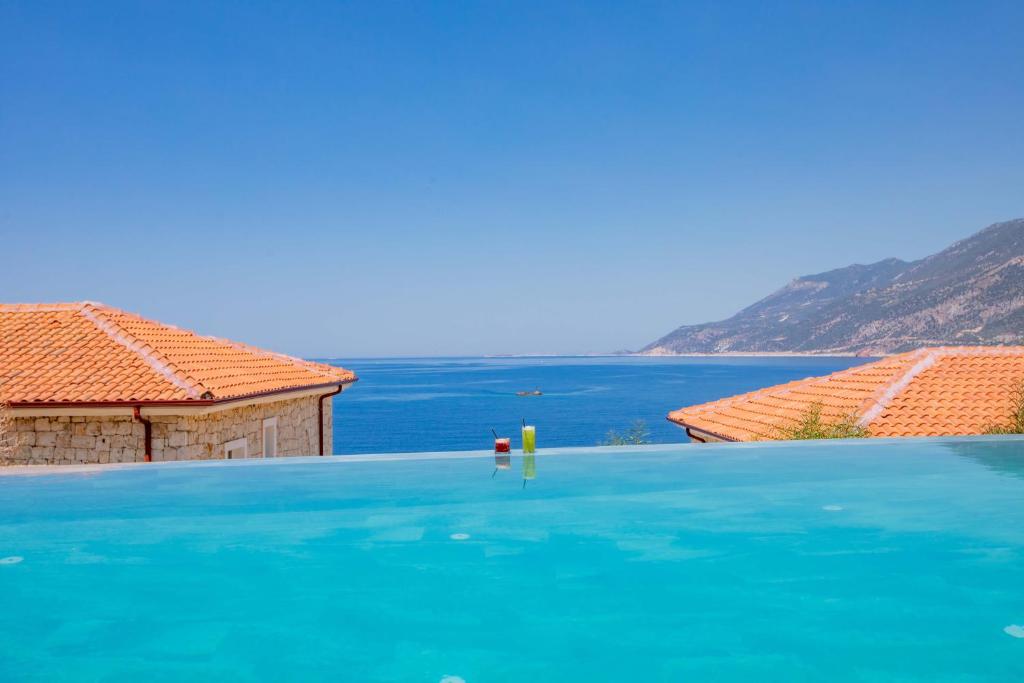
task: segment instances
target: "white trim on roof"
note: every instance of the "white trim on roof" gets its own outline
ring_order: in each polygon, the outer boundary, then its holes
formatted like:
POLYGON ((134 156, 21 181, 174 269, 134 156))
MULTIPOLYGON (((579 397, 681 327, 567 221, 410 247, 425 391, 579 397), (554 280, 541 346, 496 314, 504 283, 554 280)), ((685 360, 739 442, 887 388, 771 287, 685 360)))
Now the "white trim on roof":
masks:
POLYGON ((199 399, 203 392, 197 390, 197 386, 206 390, 197 381, 193 386, 177 377, 175 370, 167 363, 162 360, 162 356, 149 346, 136 339, 114 323, 102 317, 92 310, 92 304, 86 303, 80 310, 80 314, 92 323, 112 340, 138 356, 152 369, 173 385, 186 393, 190 398, 199 399))
POLYGON ((873 420, 877 418, 896 396, 901 392, 921 373, 934 365, 938 355, 934 350, 927 350, 922 357, 900 377, 889 384, 881 394, 864 412, 856 424, 861 427, 867 427, 873 420))
MULTIPOLYGON (((251 405, 258 405, 302 398, 319 396, 333 392, 332 385, 311 389, 297 389, 293 391, 283 391, 268 395, 226 400, 210 405, 141 406, 142 416, 165 415, 188 415, 192 416, 211 414, 251 405)), ((133 415, 133 405, 127 404, 122 406, 100 407, 79 407, 71 406, 49 407, 21 407, 11 406, 8 411, 14 417, 73 416, 104 416, 133 415)), ((345 383, 341 385, 343 392, 347 390, 351 383, 345 383)))

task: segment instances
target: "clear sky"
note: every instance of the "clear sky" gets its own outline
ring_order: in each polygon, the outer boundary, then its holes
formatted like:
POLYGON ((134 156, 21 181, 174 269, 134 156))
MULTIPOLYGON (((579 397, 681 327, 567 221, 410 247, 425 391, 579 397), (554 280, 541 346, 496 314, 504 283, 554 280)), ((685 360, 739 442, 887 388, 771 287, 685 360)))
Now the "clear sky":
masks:
POLYGON ((640 347, 680 324, 722 318, 799 275, 890 256, 917 259, 996 221, 1024 215, 1024 2, 971 2, 390 3, 118 2, 84 3, 0 2, 0 301, 98 300, 168 322, 309 357, 603 351, 640 347))

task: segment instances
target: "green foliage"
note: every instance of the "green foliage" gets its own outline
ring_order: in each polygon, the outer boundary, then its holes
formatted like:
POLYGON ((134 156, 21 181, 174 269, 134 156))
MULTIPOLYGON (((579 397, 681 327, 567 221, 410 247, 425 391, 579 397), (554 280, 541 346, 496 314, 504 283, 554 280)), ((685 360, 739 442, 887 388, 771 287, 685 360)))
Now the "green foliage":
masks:
POLYGON ((811 405, 798 419, 793 425, 778 428, 779 434, 779 439, 790 440, 832 439, 851 438, 864 438, 870 436, 867 429, 856 424, 856 417, 852 415, 846 416, 835 422, 825 422, 822 417, 822 404, 818 402, 811 405))
POLYGON ((1011 389, 1011 408, 1009 418, 1002 424, 990 425, 985 429, 985 433, 990 434, 1024 434, 1024 381, 1022 381, 1011 389))
POLYGON ((615 446, 630 445, 641 445, 651 443, 649 438, 650 434, 646 422, 641 419, 636 419, 626 431, 620 434, 612 429, 608 432, 604 441, 597 445, 615 446))

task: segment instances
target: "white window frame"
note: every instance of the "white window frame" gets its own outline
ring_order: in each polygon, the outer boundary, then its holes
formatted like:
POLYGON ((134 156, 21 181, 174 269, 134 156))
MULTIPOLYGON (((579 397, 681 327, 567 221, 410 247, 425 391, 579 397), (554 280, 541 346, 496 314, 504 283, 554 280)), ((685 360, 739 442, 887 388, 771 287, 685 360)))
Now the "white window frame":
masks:
POLYGON ((228 442, 224 444, 225 459, 230 459, 230 452, 236 450, 242 450, 242 459, 248 459, 248 453, 247 438, 243 437, 228 442))
POLYGON ((267 418, 262 421, 262 430, 261 434, 262 448, 262 457, 276 457, 278 454, 278 418, 276 417, 267 418), (267 448, 267 432, 268 428, 273 428, 273 452, 268 455, 267 448))

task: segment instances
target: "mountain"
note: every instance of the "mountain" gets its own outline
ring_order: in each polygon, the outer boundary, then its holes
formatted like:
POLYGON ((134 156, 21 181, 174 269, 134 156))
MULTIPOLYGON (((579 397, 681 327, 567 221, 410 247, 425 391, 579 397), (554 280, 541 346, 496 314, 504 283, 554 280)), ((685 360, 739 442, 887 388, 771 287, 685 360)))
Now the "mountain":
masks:
POLYGON ((893 258, 868 265, 853 265, 815 275, 799 277, 781 289, 723 321, 680 327, 640 351, 650 354, 750 352, 801 352, 878 354, 904 351, 924 345, 1024 343, 1024 218, 993 225, 927 258, 909 263, 893 258))

